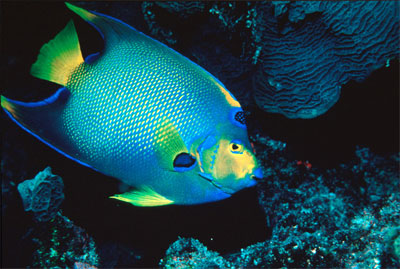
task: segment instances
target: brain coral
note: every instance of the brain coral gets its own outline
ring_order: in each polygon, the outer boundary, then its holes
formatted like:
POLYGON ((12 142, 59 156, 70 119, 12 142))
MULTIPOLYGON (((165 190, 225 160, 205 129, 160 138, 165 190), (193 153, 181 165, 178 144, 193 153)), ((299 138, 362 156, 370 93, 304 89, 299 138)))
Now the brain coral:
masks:
POLYGON ((280 113, 289 118, 312 118, 324 113, 336 103, 340 96, 341 86, 350 80, 363 81, 372 71, 385 65, 389 60, 399 56, 399 1, 309 1, 274 1, 260 4, 256 7, 258 12, 253 30, 254 39, 258 44, 260 51, 258 58, 259 68, 254 77, 255 100, 260 107, 269 112, 280 113))
POLYGON ((51 168, 47 167, 46 169, 36 175, 34 179, 26 180, 19 184, 17 188, 22 198, 25 211, 32 211, 36 221, 43 222, 50 220, 55 216, 64 197, 63 190, 64 185, 62 180, 59 176, 51 174, 51 168))

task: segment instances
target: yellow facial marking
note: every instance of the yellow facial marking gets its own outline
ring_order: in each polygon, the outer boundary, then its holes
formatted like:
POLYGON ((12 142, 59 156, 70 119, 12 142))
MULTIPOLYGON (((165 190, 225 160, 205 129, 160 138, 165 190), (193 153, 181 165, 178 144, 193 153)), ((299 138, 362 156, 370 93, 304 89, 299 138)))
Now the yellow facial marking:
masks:
POLYGON ((221 148, 216 158, 216 168, 218 169, 217 174, 218 172, 220 178, 225 177, 234 176, 235 179, 238 180, 245 178, 247 174, 251 173, 255 166, 255 160, 253 156, 249 152, 247 149, 245 150, 243 145, 236 142, 231 142, 227 140, 223 140, 220 145, 221 148), (225 164, 222 163, 224 160, 225 164))
POLYGON ((256 166, 256 160, 252 153, 239 141, 235 140, 231 141, 231 140, 222 138, 218 141, 217 146, 212 147, 209 149, 202 152, 203 165, 205 172, 211 174, 215 179, 221 183, 225 180, 240 180, 245 178, 252 173, 256 166))

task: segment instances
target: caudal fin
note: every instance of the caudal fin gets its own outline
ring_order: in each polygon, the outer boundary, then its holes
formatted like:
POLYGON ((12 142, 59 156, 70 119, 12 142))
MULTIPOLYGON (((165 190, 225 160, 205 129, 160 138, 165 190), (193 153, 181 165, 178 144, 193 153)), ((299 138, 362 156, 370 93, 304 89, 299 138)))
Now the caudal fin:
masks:
POLYGON ((36 77, 45 80, 51 81, 61 85, 66 86, 69 77, 80 64, 84 62, 82 55, 77 34, 72 19, 67 25, 57 36, 42 47, 37 60, 31 67, 31 74, 36 77))

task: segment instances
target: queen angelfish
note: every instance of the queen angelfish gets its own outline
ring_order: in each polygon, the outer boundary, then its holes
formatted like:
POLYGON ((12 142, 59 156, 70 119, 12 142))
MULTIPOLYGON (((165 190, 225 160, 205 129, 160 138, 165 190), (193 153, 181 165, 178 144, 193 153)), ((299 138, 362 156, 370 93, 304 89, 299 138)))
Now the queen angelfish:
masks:
POLYGON ((40 102, 24 103, 1 96, 1 105, 9 116, 24 129, 57 151, 78 162, 119 180, 130 187, 127 192, 110 197, 139 206, 156 206, 172 204, 187 205, 216 201, 227 198, 237 191, 255 185, 256 179, 262 176, 248 138, 243 111, 239 103, 218 79, 181 54, 114 18, 84 9, 67 3, 67 7, 96 28, 104 38, 104 50, 83 60, 77 35, 72 19, 56 37, 41 48, 37 61, 32 65, 31 74, 38 78, 50 81, 63 86, 54 95, 40 102))

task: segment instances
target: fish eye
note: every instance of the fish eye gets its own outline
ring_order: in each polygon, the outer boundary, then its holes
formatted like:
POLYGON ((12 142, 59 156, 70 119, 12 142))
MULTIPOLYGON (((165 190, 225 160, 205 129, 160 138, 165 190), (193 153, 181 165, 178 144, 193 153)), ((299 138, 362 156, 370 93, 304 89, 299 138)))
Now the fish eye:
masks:
POLYGON ((231 141, 231 142, 229 146, 231 152, 235 154, 242 154, 244 149, 243 145, 240 141, 236 140, 235 140, 231 141))

